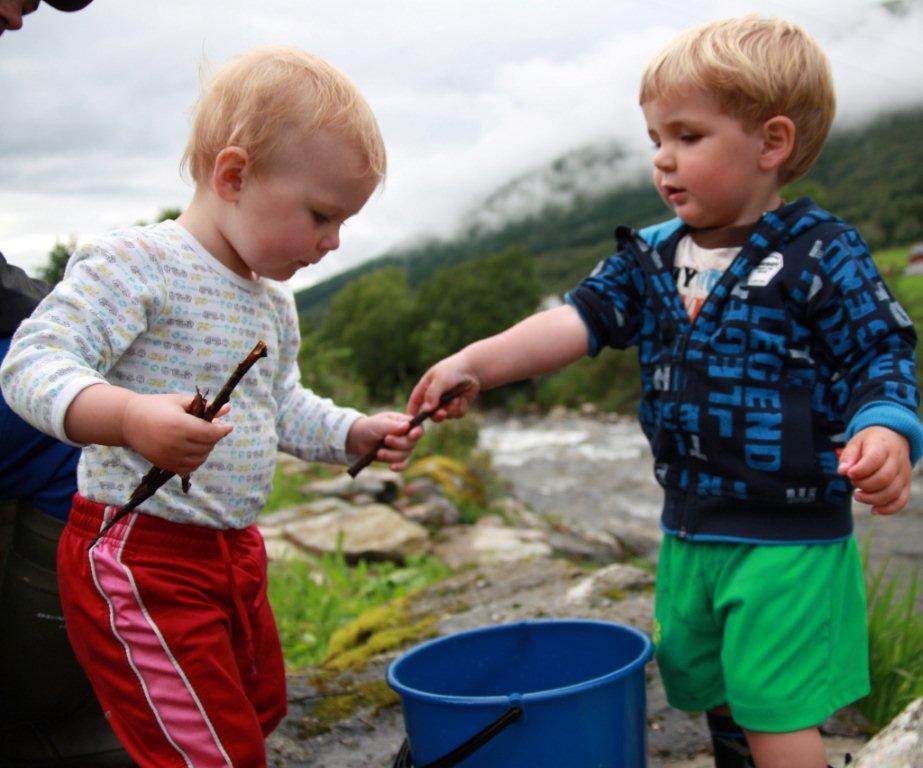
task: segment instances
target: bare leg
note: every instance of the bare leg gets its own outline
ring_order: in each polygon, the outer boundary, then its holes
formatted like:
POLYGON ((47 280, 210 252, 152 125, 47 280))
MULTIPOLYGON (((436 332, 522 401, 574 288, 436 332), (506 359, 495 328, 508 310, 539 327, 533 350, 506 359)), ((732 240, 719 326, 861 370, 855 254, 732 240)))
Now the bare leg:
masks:
POLYGON ((823 740, 817 727, 784 733, 768 733, 745 730, 747 740, 757 768, 828 768, 823 740))

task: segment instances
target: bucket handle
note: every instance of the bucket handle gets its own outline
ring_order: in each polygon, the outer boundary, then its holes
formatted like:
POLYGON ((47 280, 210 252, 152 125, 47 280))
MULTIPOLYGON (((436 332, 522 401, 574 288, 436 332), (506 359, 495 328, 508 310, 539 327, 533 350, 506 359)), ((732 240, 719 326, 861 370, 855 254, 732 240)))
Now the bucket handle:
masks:
MULTIPOLYGON (((514 703, 499 717, 456 748, 439 758, 419 768, 452 768, 486 744, 506 728, 521 717, 524 709, 520 703, 514 703)), ((408 740, 405 738, 391 768, 413 768, 412 757, 408 740)))

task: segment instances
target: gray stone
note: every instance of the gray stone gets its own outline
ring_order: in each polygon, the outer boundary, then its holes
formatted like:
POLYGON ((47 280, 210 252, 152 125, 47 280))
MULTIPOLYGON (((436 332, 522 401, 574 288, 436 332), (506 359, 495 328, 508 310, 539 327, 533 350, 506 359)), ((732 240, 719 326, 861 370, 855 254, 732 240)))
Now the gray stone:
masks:
POLYGON ((354 505, 342 498, 331 496, 304 503, 296 508, 300 511, 302 517, 306 517, 345 511, 351 509, 354 505))
POLYGON ((337 496, 345 498, 353 495, 355 487, 354 480, 346 472, 333 477, 320 480, 315 480, 301 487, 300 491, 306 495, 337 496))
POLYGON ((427 477, 417 477, 405 482, 403 490, 403 496, 414 501, 419 500, 424 500, 441 494, 441 487, 434 479, 427 477))
POLYGON ((471 526, 453 526, 442 530, 434 545, 434 553, 451 567, 461 567, 466 565, 502 562, 508 563, 529 558, 550 556, 552 551, 544 532, 486 524, 471 526))
POLYGON ((297 505, 258 516, 257 525, 264 539, 281 538, 285 535, 284 529, 287 525, 302 519, 328 513, 344 511, 353 508, 351 504, 339 498, 329 497, 297 505))
POLYGON ((497 508, 510 525, 536 529, 551 529, 551 523, 544 517, 529 509, 527 505, 520 500, 513 497, 505 497, 493 503, 492 507, 497 508))
POLYGON ((923 764, 923 696, 910 703, 891 724, 877 734, 863 748, 857 756, 852 768, 921 768, 923 764))
POLYGON ((506 524, 502 517, 496 514, 485 514, 477 519, 474 525, 479 528, 500 528, 505 526, 506 524))
POLYGON ((650 573, 635 567, 619 563, 615 563, 596 571, 567 590, 566 598, 568 602, 581 605, 596 605, 601 600, 613 600, 615 595, 621 595, 651 587, 654 583, 654 578, 650 573))
POLYGON ((399 496, 403 485, 403 478, 396 472, 369 467, 363 470, 355 479, 344 473, 328 479, 315 481, 303 486, 301 491, 306 494, 315 494, 327 496, 337 496, 343 498, 351 498, 365 494, 372 497, 376 500, 385 503, 391 502, 399 496))
POLYGON ((607 564, 623 558, 622 547, 617 539, 608 533, 584 532, 559 526, 548 533, 548 541, 554 552, 569 558, 593 562, 599 564, 607 564))
POLYGON ((310 504, 303 504, 278 510, 270 513, 262 514, 257 518, 257 523, 261 530, 267 530, 276 528, 281 529, 281 527, 300 518, 310 514, 315 514, 311 509, 310 504))
POLYGON ((302 560, 306 559, 307 555, 305 551, 289 541, 280 537, 264 537, 264 542, 268 559, 274 562, 279 561, 302 560))
POLYGON ((434 528, 454 525, 458 523, 460 514, 457 506, 449 500, 443 497, 435 497, 420 503, 403 507, 401 511, 405 518, 428 528, 434 528))
POLYGON ((428 541, 427 531, 421 526, 405 519, 396 511, 386 505, 374 504, 305 519, 291 523, 285 527, 285 536, 296 545, 313 554, 336 551, 341 535, 343 555, 351 562, 362 558, 372 560, 388 559, 401 561, 409 555, 419 553, 426 549, 428 541))
POLYGON ((653 562, 657 562, 662 535, 657 525, 648 525, 622 520, 617 523, 608 525, 606 530, 617 539, 626 555, 642 557, 653 562))

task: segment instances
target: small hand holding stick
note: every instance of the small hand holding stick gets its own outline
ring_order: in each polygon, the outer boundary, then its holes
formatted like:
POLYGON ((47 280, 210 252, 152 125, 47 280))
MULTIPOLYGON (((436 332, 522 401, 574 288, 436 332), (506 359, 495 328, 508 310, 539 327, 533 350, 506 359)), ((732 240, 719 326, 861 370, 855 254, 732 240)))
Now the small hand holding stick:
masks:
MULTIPOLYGON (((420 411, 410 420, 408 431, 418 426, 440 409, 445 407, 453 400, 469 388, 470 382, 465 381, 458 384, 442 393, 436 408, 430 411, 420 411)), ((363 469, 375 460, 378 452, 386 444, 383 437, 373 448, 348 467, 348 474, 354 478, 363 469)))
MULTIPOLYGON (((212 421, 221 409, 229 400, 231 393, 250 368, 260 359, 266 357, 268 353, 265 342, 260 340, 249 354, 237 367, 212 402, 208 403, 197 387, 195 396, 185 411, 208 422, 212 421)), ((132 493, 128 501, 103 527, 90 544, 90 548, 116 523, 149 498, 176 473, 153 466, 144 476, 132 493)), ((181 478, 183 491, 187 494, 191 483, 190 479, 187 475, 181 478)))

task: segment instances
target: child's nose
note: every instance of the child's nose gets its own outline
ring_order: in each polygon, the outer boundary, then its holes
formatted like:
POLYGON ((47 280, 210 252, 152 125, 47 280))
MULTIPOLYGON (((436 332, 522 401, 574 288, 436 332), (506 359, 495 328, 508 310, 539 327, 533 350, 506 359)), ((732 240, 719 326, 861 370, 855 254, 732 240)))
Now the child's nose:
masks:
POLYGON ((19 30, 22 26, 22 3, 18 0, 11 3, 0 3, 0 32, 5 29, 14 30, 19 30))
POLYGON ((318 246, 320 250, 327 252, 337 250, 340 244, 339 231, 339 226, 324 235, 321 239, 318 246))
POLYGON ((674 159, 671 153, 662 145, 656 152, 654 158, 654 167, 661 171, 670 169, 674 164, 674 159))

